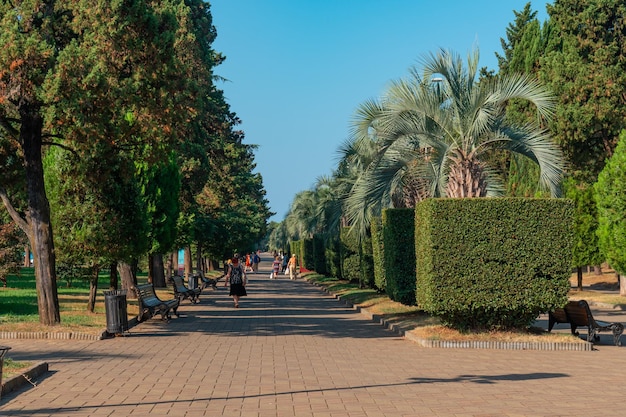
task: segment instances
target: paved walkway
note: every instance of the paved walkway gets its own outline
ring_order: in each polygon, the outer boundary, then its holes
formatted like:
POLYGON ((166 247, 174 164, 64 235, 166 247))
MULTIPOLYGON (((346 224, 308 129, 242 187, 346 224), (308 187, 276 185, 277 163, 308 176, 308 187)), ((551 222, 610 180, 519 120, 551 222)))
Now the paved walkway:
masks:
POLYGON ((185 301, 180 309, 183 316, 166 323, 153 319, 132 329, 132 335, 103 341, 2 340, 12 348, 10 356, 16 360, 48 361, 51 371, 37 386, 6 395, 0 402, 0 416, 280 416, 351 417, 400 416, 624 416, 625 349, 603 344, 594 352, 548 351, 523 351, 422 348, 367 320, 361 315, 306 282, 286 279, 268 280, 266 272, 251 276, 248 297, 242 299, 241 308, 234 309, 226 289, 220 286, 217 292, 204 292, 198 305, 185 301))

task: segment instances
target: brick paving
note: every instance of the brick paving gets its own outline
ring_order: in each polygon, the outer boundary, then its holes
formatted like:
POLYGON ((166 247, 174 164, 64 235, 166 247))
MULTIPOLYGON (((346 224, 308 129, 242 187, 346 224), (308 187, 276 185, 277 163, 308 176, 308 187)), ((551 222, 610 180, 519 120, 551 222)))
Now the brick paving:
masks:
MULTIPOLYGON (((362 315, 308 283, 282 278, 270 281, 263 271, 250 277, 249 296, 242 299, 241 308, 235 310, 225 288, 203 292, 199 305, 184 301, 179 310, 183 316, 165 324, 156 318, 132 328, 130 336, 100 341, 62 340, 2 340, 0 344, 12 346, 10 356, 16 360, 47 361, 51 372, 37 381, 38 385, 5 395, 0 401, 0 416, 233 416, 252 417, 279 416, 352 417, 399 416, 623 416, 625 349, 610 345, 610 339, 603 338, 602 344, 593 352, 557 351, 523 351, 476 349, 431 349, 421 347, 368 320, 362 315)), ((623 312, 608 312, 616 322, 626 320, 623 312)))

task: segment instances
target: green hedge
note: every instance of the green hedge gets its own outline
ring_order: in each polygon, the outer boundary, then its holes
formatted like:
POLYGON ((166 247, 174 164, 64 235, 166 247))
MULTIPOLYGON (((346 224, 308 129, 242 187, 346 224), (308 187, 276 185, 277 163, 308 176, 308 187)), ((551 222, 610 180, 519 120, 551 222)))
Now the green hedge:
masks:
POLYGON ((326 268, 330 276, 342 279, 341 269, 340 246, 340 241, 338 236, 328 241, 325 247, 325 252, 326 268))
POLYGON ((301 267, 308 270, 315 270, 315 247, 313 239, 305 239, 301 241, 303 242, 301 262, 301 267))
POLYGON ((373 254, 372 239, 370 236, 366 236, 361 242, 360 261, 360 284, 361 288, 374 288, 375 284, 374 279, 374 261, 373 254))
POLYGON ((326 266, 326 259, 325 246, 324 239, 320 236, 315 235, 313 239, 314 245, 314 265, 313 269, 319 274, 328 275, 328 270, 326 266))
POLYGON ((386 281, 384 263, 384 247, 383 236, 382 219, 379 217, 373 217, 371 223, 372 245, 372 250, 374 266, 374 287, 381 291, 385 291, 386 285, 386 281))
POLYGON ((470 328, 491 329, 523 328, 530 325, 538 315, 566 303, 571 271, 571 258, 573 239, 573 203, 563 199, 494 199, 482 198, 478 199, 429 199, 417 205, 415 216, 415 248, 417 267, 417 302, 424 310, 442 318, 445 323, 461 330, 470 328))
POLYGON ((415 305, 416 282, 415 277, 414 216, 414 209, 385 209, 382 214, 382 218, 384 253, 384 268, 386 275, 386 292, 391 299, 406 305, 415 305))
POLYGON ((341 253, 341 270, 343 279, 351 281, 359 282, 361 278, 361 265, 359 251, 360 250, 358 240, 349 227, 343 227, 340 232, 341 248, 340 255, 341 253))
POLYGON ((298 265, 301 265, 302 261, 302 252, 303 242, 299 240, 300 241, 291 241, 290 244, 290 255, 296 254, 298 265))

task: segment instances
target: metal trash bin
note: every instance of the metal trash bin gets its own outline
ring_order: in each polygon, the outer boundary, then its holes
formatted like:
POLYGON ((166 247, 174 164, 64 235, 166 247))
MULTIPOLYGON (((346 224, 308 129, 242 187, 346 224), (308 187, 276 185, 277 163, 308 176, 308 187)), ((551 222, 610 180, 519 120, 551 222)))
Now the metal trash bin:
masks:
POLYGON ((190 289, 194 289, 198 288, 198 276, 194 275, 189 275, 188 278, 188 286, 190 289))
POLYGON ((12 348, 5 346, 0 346, 0 399, 2 396, 2 377, 4 358, 5 354, 12 348))
POLYGON ((119 334, 129 330, 127 310, 127 290, 109 290, 107 291, 103 291, 105 298, 106 321, 107 325, 106 332, 112 334, 119 334))

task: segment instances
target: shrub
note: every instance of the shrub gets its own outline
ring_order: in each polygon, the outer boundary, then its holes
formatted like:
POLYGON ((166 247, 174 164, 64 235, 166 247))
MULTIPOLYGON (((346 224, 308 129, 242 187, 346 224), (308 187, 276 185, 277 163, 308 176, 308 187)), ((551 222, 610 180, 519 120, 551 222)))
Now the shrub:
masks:
POLYGON ((325 252, 326 266, 327 270, 330 275, 339 279, 343 279, 341 272, 340 247, 340 241, 338 237, 336 237, 327 242, 325 248, 325 252))
POLYGON ((369 235, 363 239, 361 243, 360 258, 360 288, 374 288, 374 264, 372 243, 372 239, 369 235))
POLYGON ((302 252, 301 263, 301 267, 307 270, 315 270, 315 254, 314 239, 305 239, 300 242, 302 242, 302 252))
POLYGON ((391 299, 406 305, 415 305, 415 294, 416 288, 414 234, 414 209, 385 209, 382 214, 382 218, 384 253, 384 268, 386 275, 386 292, 391 299))
POLYGON ((380 217, 374 217, 371 222, 372 244, 372 248, 374 267, 374 287, 380 291, 385 291, 386 285, 386 281, 384 265, 384 249, 383 234, 382 221, 380 217))
POLYGON ((349 227, 345 227, 341 229, 340 236, 341 244, 340 248, 341 264, 341 269, 342 277, 351 281, 360 281, 360 272, 359 247, 358 240, 349 227))
POLYGON ((439 317, 448 325, 463 330, 472 328, 489 329, 523 328, 531 324, 540 313, 548 311, 566 304, 571 270, 573 203, 568 199, 495 199, 481 198, 477 199, 429 199, 417 205, 415 216, 415 250, 417 261, 417 302, 424 310, 439 317))
POLYGON ((320 274, 327 275, 328 271, 326 267, 326 255, 325 250, 324 239, 320 236, 315 235, 313 239, 314 247, 314 268, 313 268, 316 272, 320 274))

